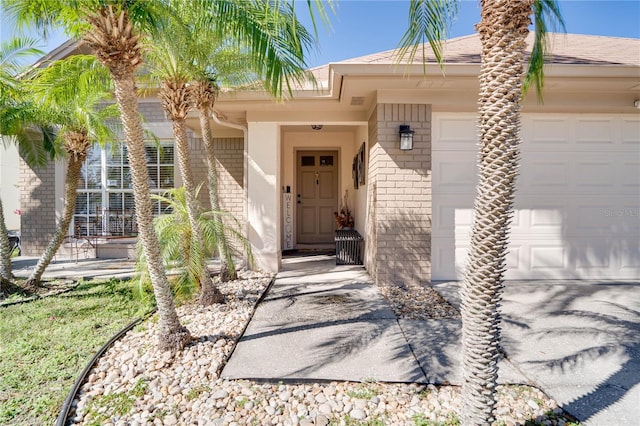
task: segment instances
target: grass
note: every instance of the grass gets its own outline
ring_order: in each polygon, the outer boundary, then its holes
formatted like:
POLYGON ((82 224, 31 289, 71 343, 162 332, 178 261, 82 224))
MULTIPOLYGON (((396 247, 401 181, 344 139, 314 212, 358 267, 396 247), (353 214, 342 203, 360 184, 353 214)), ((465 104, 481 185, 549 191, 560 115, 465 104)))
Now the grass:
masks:
POLYGON ((132 409, 136 399, 141 398, 146 393, 147 387, 147 383, 140 379, 136 384, 134 388, 127 392, 116 392, 109 394, 100 396, 93 400, 89 408, 89 413, 91 416, 90 426, 99 426, 106 423, 112 416, 121 416, 128 413, 132 409))
POLYGON ((413 416, 412 420, 415 426, 460 426, 460 421, 456 414, 450 413, 447 417, 447 419, 443 421, 433 421, 429 419, 422 413, 418 413, 413 416))
POLYGON ((378 392, 371 386, 366 383, 362 383, 358 385, 357 389, 347 391, 347 395, 353 398, 369 400, 373 397, 378 395, 378 392))
POLYGON ((331 419, 329 422, 329 426, 337 426, 343 424, 346 426, 383 426, 386 424, 383 419, 379 416, 375 416, 370 419, 361 421, 353 418, 348 414, 341 419, 331 419))
POLYGON ((37 424, 53 424, 64 400, 77 376, 92 356, 115 332, 150 308, 132 297, 132 284, 115 280, 97 282, 81 282, 75 290, 56 296, 40 299, 27 303, 0 308, 0 424, 26 425, 37 424))

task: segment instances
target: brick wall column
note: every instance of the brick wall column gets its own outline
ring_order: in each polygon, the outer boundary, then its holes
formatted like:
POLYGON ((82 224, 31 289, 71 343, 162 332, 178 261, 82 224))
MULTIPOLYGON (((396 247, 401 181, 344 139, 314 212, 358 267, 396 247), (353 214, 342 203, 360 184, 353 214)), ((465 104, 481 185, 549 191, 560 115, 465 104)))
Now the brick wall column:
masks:
POLYGON ((20 173, 19 184, 20 188, 21 228, 21 237, 22 255, 29 256, 41 256, 53 235, 56 228, 56 217, 55 162, 51 161, 46 167, 32 169, 20 158, 20 173))
POLYGON ((369 125, 370 154, 369 159, 369 192, 368 196, 369 210, 367 237, 367 268, 376 281, 400 285, 425 283, 431 280, 431 133, 431 106, 423 104, 378 104, 370 118, 369 125), (414 150, 400 151, 398 130, 401 124, 409 124, 414 132, 414 150))

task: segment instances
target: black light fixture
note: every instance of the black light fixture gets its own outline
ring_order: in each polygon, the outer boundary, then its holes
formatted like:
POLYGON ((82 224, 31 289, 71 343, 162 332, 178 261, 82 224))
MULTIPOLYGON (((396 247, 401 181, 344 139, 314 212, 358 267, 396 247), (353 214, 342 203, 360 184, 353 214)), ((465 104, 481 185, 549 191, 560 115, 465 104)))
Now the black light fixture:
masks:
POLYGON ((323 125, 321 124, 313 124, 312 123, 311 128, 314 130, 318 131, 322 129, 323 127, 323 125))
POLYGON ((411 129, 409 125, 400 125, 399 129, 400 141, 400 150, 413 150, 413 137, 415 132, 411 129))

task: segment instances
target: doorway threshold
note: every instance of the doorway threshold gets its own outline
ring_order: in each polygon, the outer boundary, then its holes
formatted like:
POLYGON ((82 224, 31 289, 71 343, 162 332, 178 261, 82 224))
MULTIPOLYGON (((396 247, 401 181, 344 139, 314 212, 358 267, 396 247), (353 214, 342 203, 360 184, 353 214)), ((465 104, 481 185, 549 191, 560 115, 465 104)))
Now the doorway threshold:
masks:
POLYGON ((322 255, 335 255, 335 244, 297 244, 295 249, 290 250, 286 250, 281 253, 284 258, 296 257, 300 257, 322 255))

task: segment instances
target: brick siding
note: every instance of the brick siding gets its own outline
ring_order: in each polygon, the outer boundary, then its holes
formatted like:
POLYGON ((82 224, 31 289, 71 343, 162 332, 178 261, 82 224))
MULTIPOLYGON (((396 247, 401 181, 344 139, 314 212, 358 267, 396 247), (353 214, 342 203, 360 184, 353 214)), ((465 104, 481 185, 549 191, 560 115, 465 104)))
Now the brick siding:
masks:
POLYGON ((20 170, 19 185, 21 189, 20 193, 21 223, 21 237, 22 255, 29 256, 39 256, 44 252, 56 229, 55 195, 55 164, 51 162, 43 168, 32 169, 20 158, 20 170))
POLYGON ((418 104, 378 104, 369 120, 370 153, 369 158, 369 213, 367 235, 367 268, 376 281, 398 284, 421 284, 430 281, 431 273, 431 112, 430 105, 418 104), (414 150, 400 151, 398 130, 401 124, 409 124, 414 132, 414 150))
MULTIPOLYGON (((241 224, 239 229, 231 219, 227 220, 228 224, 234 226, 239 232, 244 232, 244 152, 244 138, 214 138, 214 148, 216 156, 218 179, 218 192, 221 210, 231 213, 241 224)), ((190 137, 191 162, 194 179, 197 185, 202 184, 199 196, 199 201, 206 210, 210 208, 207 177, 207 169, 204 148, 201 139, 190 137)), ((239 250, 240 246, 232 242, 235 248, 239 250)))
MULTIPOLYGON (((50 240, 56 228, 55 203, 55 166, 52 161, 46 168, 32 170, 21 159, 20 170, 20 204, 22 212, 21 224, 23 255, 40 256, 50 240)), ((244 147, 242 138, 222 138, 214 140, 218 162, 219 184, 221 208, 231 212, 242 224, 244 220, 244 147)), ((189 134, 193 177, 197 184, 204 182, 199 198, 205 208, 209 208, 208 188, 206 183, 207 169, 201 140, 189 134)), ((168 122, 159 102, 139 102, 139 110, 148 123, 168 122)))
MULTIPOLYGON (((242 223, 244 219, 244 192, 243 188, 244 170, 244 147, 242 138, 215 138, 214 143, 214 149, 216 154, 217 164, 219 197, 221 209, 229 212, 242 223)), ((208 190, 206 161, 204 149, 201 139, 191 137, 190 141, 191 163, 194 179, 197 184, 204 183, 198 197, 204 208, 210 208, 208 190)))

